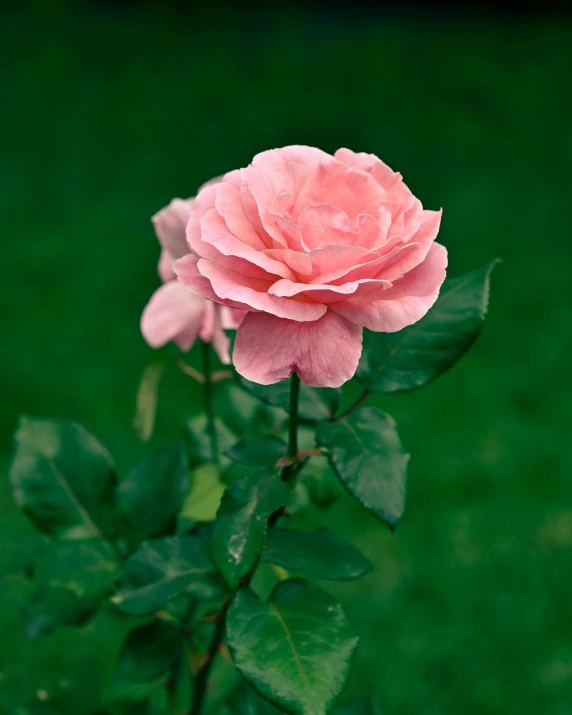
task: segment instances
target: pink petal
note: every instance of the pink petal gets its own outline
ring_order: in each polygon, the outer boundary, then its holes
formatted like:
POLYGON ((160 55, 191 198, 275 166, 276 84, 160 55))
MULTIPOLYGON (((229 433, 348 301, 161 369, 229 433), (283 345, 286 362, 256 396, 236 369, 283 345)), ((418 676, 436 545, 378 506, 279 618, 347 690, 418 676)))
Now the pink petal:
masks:
POLYGON ((178 260, 172 265, 179 281, 188 291, 214 302, 221 303, 231 308, 241 310, 253 310, 249 306, 230 300, 221 300, 215 293, 209 280, 198 271, 197 264, 200 259, 194 255, 190 254, 178 260))
POLYGON ((215 208, 215 203, 217 192, 217 184, 205 184, 197 195, 193 206, 192 215, 198 218, 202 217, 206 212, 214 208, 215 208))
MULTIPOLYGON (((221 219, 213 209, 208 211, 206 215, 199 219, 192 215, 187 226, 187 241, 192 252, 198 256, 207 259, 250 278, 255 278, 271 282, 275 280, 278 274, 276 271, 279 270, 287 275, 291 275, 286 268, 278 264, 272 266, 276 270, 270 273, 258 264, 265 263, 268 268, 271 263, 267 258, 265 262, 263 254, 238 241, 243 255, 248 255, 253 261, 234 255, 230 252, 222 253, 214 244, 225 247, 228 234, 220 240, 215 236, 213 242, 203 239, 203 231, 201 225, 202 221, 208 221, 212 210, 216 221, 221 219)), ((213 238, 214 233, 208 232, 209 237, 213 238)))
POLYGON ((378 278, 387 280, 384 271, 385 265, 391 262, 401 252, 410 250, 418 244, 411 243, 403 245, 397 245, 391 252, 386 255, 381 255, 377 252, 369 252, 370 261, 363 261, 363 263, 356 263, 356 266, 347 271, 342 275, 332 275, 330 281, 337 286, 348 281, 353 281, 360 280, 364 278, 378 278))
POLYGON ((334 158, 350 167, 364 171, 371 174, 378 183, 387 190, 390 190, 402 180, 401 174, 394 172, 375 155, 362 152, 357 153, 345 148, 340 148, 334 153, 334 158))
POLYGON ((330 204, 343 210, 351 220, 355 220, 358 215, 367 213, 375 215, 382 204, 386 193, 368 173, 350 168, 340 162, 334 160, 319 165, 310 176, 302 188, 297 198, 294 210, 294 216, 298 217, 304 209, 315 204, 330 204))
POLYGON ((295 198, 315 167, 322 162, 332 161, 333 157, 319 149, 312 147, 296 145, 265 151, 256 155, 253 159, 248 171, 248 182, 249 188, 259 203, 271 210, 275 201, 280 197, 282 210, 288 209, 283 203, 285 195, 295 198))
POLYGON ((205 301, 200 297, 191 293, 177 281, 170 281, 159 288, 153 295, 144 310, 141 319, 141 331, 148 344, 154 348, 159 348, 171 341, 176 342, 182 350, 188 350, 194 342, 199 331, 205 311, 205 301))
POLYGON ((392 209, 392 223, 388 232, 388 242, 397 239, 403 241, 409 240, 413 234, 417 231, 421 224, 421 219, 423 210, 421 202, 408 191, 407 195, 397 199, 398 205, 392 209))
POLYGON ((274 242, 274 248, 280 248, 282 247, 297 251, 303 249, 304 245, 300 229, 293 221, 278 214, 269 211, 259 205, 258 208, 260 217, 265 230, 274 242))
POLYGON ((175 275, 172 266, 174 260, 170 253, 165 249, 162 248, 158 265, 158 272, 159 276, 163 282, 166 282, 174 279, 175 275))
POLYGON ((385 279, 393 281, 407 273, 424 261, 438 233, 442 214, 442 211, 432 211, 426 210, 421 213, 420 224, 418 229, 411 238, 411 242, 401 246, 404 248, 411 246, 411 250, 401 250, 395 253, 391 259, 387 261, 383 268, 382 275, 385 279))
POLYGON ((379 210, 377 218, 370 214, 358 214, 356 222, 360 230, 356 243, 358 245, 370 249, 386 240, 387 233, 391 223, 391 215, 386 210, 382 205, 379 210))
POLYGON ((356 266, 369 263, 379 258, 379 254, 370 251, 360 246, 342 245, 329 245, 315 249, 308 254, 312 262, 313 269, 310 282, 328 283, 344 276, 356 266))
POLYGON ((228 337, 224 332, 223 319, 223 311, 230 313, 230 309, 225 306, 218 305, 210 301, 206 301, 206 308, 204 317, 199 334, 199 336, 203 342, 210 343, 223 364, 230 364, 230 341, 228 337))
POLYGON ((186 225, 194 202, 193 198, 185 200, 178 198, 174 198, 169 204, 154 215, 151 219, 155 229, 156 234, 163 249, 166 249, 174 259, 180 258, 188 252, 185 235, 186 225))
POLYGON ((268 385, 287 379, 292 372, 296 372, 304 383, 316 387, 339 387, 355 374, 362 349, 362 332, 360 328, 329 310, 321 319, 310 323, 302 323, 282 319, 266 314, 248 314, 238 329, 233 355, 233 362, 238 372, 247 379, 259 384, 268 385))
POLYGON ((264 253, 272 259, 285 263, 295 274, 310 275, 312 272, 312 263, 309 257, 305 252, 297 251, 285 248, 276 248, 274 249, 266 249, 264 253))
POLYGON ((200 339, 204 342, 211 342, 213 336, 215 325, 215 306, 216 304, 209 300, 205 300, 205 310, 199 333, 200 339))
POLYGON ((292 271, 281 262, 273 260, 261 251, 253 248, 230 233, 222 217, 214 210, 209 210, 197 221, 193 215, 189 222, 187 237, 191 249, 200 256, 216 260, 215 255, 208 255, 209 245, 215 247, 221 255, 236 258, 241 258, 253 265, 258 267, 271 274, 286 278, 294 277, 292 271))
POLYGON ((362 286, 365 290, 358 297, 332 304, 331 309, 355 323, 376 332, 395 332, 420 320, 436 301, 441 286, 445 278, 447 262, 447 250, 439 244, 433 243, 424 261, 396 282, 393 286, 379 294, 377 286, 372 287, 371 292, 368 296, 368 286, 362 286))
POLYGON ((295 283, 286 279, 282 279, 273 284, 269 290, 269 294, 285 297, 291 297, 299 295, 306 295, 316 302, 328 304, 334 302, 346 299, 349 295, 354 295, 362 285, 367 284, 371 290, 372 284, 376 286, 379 292, 392 286, 391 282, 383 280, 371 278, 365 278, 358 281, 348 282, 339 285, 325 284, 314 284, 295 283))
POLYGON ((344 210, 330 204, 320 204, 307 207, 299 214, 298 223, 301 231, 305 246, 310 250, 316 249, 321 246, 338 244, 343 245, 352 245, 356 243, 361 230, 357 223, 349 219, 344 210))
POLYGON ((247 182, 247 170, 243 169, 240 172, 240 192, 243 209, 249 221, 260 238, 267 248, 273 248, 275 242, 267 233, 262 223, 257 203, 255 198, 249 190, 247 182))
POLYGON ((230 310, 220 305, 214 305, 214 321, 212 337, 210 341, 221 362, 224 364, 230 364, 230 340, 223 330, 222 319, 222 310, 230 310))
POLYGON ((221 323, 224 330, 236 330, 246 315, 246 311, 225 307, 227 306, 222 306, 221 311, 221 323))
POLYGON ((264 250, 266 246, 254 229, 244 210, 240 190, 240 186, 226 181, 217 185, 216 189, 215 206, 216 210, 224 221, 230 233, 247 245, 256 250, 264 250))
POLYGON ((247 280, 245 276, 224 268, 208 260, 200 259, 197 264, 199 272, 208 279, 217 298, 218 302, 223 302, 229 305, 229 301, 248 306, 253 309, 270 313, 278 317, 291 319, 297 321, 314 321, 318 319, 326 312, 326 308, 322 305, 269 295, 268 290, 271 284, 251 278, 247 280))

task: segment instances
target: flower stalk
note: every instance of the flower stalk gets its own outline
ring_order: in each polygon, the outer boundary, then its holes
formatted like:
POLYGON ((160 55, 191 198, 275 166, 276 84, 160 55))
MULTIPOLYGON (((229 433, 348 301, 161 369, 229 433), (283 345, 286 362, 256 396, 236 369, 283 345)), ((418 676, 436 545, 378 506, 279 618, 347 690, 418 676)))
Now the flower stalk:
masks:
POLYGON ((213 463, 218 466, 220 462, 218 439, 216 428, 214 408, 214 400, 213 383, 211 365, 211 348, 208 342, 202 342, 202 352, 204 383, 204 394, 205 408, 207 419, 207 431, 209 438, 213 463))

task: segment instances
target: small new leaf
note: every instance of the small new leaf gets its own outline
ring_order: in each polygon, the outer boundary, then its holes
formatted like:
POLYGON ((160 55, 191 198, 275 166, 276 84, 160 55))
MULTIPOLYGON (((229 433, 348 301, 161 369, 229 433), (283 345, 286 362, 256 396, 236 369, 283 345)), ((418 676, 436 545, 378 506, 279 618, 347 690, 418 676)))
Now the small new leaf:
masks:
POLYGON ((319 425, 316 436, 317 444, 327 449, 331 466, 345 487, 360 503, 371 511, 378 518, 393 528, 404 512, 406 489, 406 470, 409 456, 402 448, 394 421, 390 416, 373 407, 363 407, 337 422, 324 422, 319 425))
POLYGON ((200 466, 193 471, 192 480, 192 487, 185 500, 180 516, 180 522, 208 522, 215 519, 225 487, 220 480, 219 471, 213 464, 200 466))
POLYGON ((22 417, 15 435, 16 449, 9 476, 15 501, 28 515, 39 529, 50 535, 71 538, 100 538, 110 530, 111 508, 115 474, 113 459, 104 447, 79 424, 22 417))
POLYGON ((410 391, 422 387, 438 377, 455 364, 474 342, 482 328, 487 313, 491 272, 497 262, 496 260, 479 269, 445 281, 438 300, 423 319, 396 333, 372 333, 362 355, 357 374, 359 381, 371 391, 379 393, 397 393, 410 391))
POLYGON ((236 666, 243 676, 261 695, 286 712, 295 715, 326 715, 342 689, 348 676, 352 656, 358 641, 339 604, 330 596, 314 585, 302 580, 283 581, 275 588, 266 604, 249 588, 238 592, 228 614, 227 631, 228 643, 236 666))
POLYGON ((184 592, 198 598, 207 599, 217 597, 225 589, 209 557, 206 544, 196 536, 179 536, 144 542, 133 556, 128 559, 119 577, 118 592, 111 601, 122 610, 135 615, 145 615, 156 611, 178 595, 184 592))
POLYGON ((266 474, 257 473, 243 477, 231 483, 224 494, 213 529, 210 546, 211 554, 214 562, 228 584, 233 590, 237 588, 242 578, 246 576, 255 564, 262 550, 268 517, 285 503, 288 493, 288 487, 276 473, 266 474))
POLYGON ((139 386, 136 399, 136 411, 133 421, 133 426, 141 441, 145 442, 149 440, 152 435, 154 430, 158 398, 158 391, 160 380, 167 362, 164 361, 148 365, 143 372, 139 386))
POLYGON ((351 580, 360 578, 371 571, 374 566, 354 546, 340 539, 328 529, 321 528, 311 532, 280 528, 274 528, 268 532, 265 548, 261 558, 261 562, 277 564, 288 571, 294 571, 305 578, 319 580, 351 580))

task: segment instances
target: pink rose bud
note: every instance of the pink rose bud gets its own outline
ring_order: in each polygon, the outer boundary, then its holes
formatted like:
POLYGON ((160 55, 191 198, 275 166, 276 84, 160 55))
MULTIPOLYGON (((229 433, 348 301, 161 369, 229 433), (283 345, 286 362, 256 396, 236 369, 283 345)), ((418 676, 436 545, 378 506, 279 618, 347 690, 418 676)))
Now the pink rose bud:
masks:
POLYGON ((247 168, 227 173, 220 182, 204 187, 197 195, 187 227, 187 240, 192 252, 173 264, 180 283, 199 296, 248 313, 238 328, 233 357, 237 372, 258 384, 271 384, 286 379, 294 370, 309 386, 338 387, 354 375, 362 349, 362 328, 378 332, 396 332, 422 318, 437 299, 447 264, 447 249, 435 242, 442 212, 424 210, 400 177, 375 156, 340 148, 333 156, 313 147, 292 146, 259 153, 247 168))
POLYGON ((235 329, 244 314, 219 305, 189 291, 177 281, 173 268, 174 260, 188 253, 185 231, 194 199, 183 200, 176 198, 167 206, 153 216, 152 221, 162 249, 159 261, 158 272, 164 283, 153 295, 143 312, 141 320, 141 330, 144 338, 151 347, 158 348, 173 340, 184 352, 190 349, 198 336, 204 341, 212 344, 222 362, 226 364, 230 363, 229 347, 230 342, 223 329, 235 329))

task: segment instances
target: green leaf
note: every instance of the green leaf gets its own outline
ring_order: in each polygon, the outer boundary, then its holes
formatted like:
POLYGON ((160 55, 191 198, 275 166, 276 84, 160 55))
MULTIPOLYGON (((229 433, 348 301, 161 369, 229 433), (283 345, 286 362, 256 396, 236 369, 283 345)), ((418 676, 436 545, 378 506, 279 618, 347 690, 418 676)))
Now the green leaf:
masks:
POLYGON ((119 512, 129 531, 140 541, 146 538, 162 536, 171 530, 181 507, 189 486, 189 474, 184 446, 180 443, 170 443, 157 450, 135 467, 121 482, 116 491, 116 501, 119 512))
POLYGON ((278 715, 281 711, 277 710, 274 706, 257 694, 255 690, 244 681, 241 681, 238 686, 234 689, 226 704, 226 715, 278 715))
POLYGON ((148 441, 153 433, 157 408, 159 383, 165 367, 168 361, 163 361, 148 365, 143 372, 139 386, 136 399, 136 413, 133 420, 133 426, 142 442, 148 441))
MULTIPOLYGON (((341 388, 313 388, 302 382, 301 386, 298 413, 301 419, 313 422, 331 418, 337 410, 341 397, 341 388)), ((249 393, 267 404, 281 408, 288 412, 290 408, 290 381, 288 380, 271 385, 264 386, 249 381, 243 378, 239 378, 242 385, 249 393)))
POLYGON ((220 481, 219 472, 214 465, 205 465, 194 470, 192 480, 192 488, 186 498, 179 519, 197 522, 205 522, 214 520, 225 488, 224 484, 220 481))
POLYGON ((209 557, 206 543, 194 536, 179 536, 144 542, 134 555, 129 558, 120 574, 117 594, 112 600, 122 611, 137 615, 143 615, 151 613, 162 607, 172 599, 183 592, 198 598, 208 599, 218 596, 224 588, 209 557))
POLYGON ((484 323, 488 304, 491 272, 496 264, 496 260, 479 269, 445 281, 438 300, 425 317, 416 323, 396 333, 372 333, 362 355, 357 374, 359 381, 370 390, 379 393, 398 393, 414 390, 427 384, 453 366, 475 341, 484 323))
POLYGON ((362 407, 338 422, 324 422, 319 425, 316 436, 317 444, 327 449, 330 462, 335 472, 348 491, 362 504, 381 520, 393 527, 401 517, 405 506, 406 484, 406 471, 409 455, 403 451, 393 418, 374 407, 362 407))
POLYGON ((273 563, 282 567, 289 571, 294 571, 306 578, 318 580, 350 580, 357 579, 370 572, 373 566, 354 546, 340 539, 326 528, 320 528, 311 532, 280 528, 274 528, 268 532, 265 549, 260 560, 265 563, 273 563))
POLYGON ((154 681, 168 671, 179 656, 183 643, 182 630, 176 623, 162 620, 157 620, 151 623, 135 629, 128 636, 122 648, 118 665, 118 675, 127 679, 139 682, 145 682, 154 681))
POLYGON ((334 709, 332 715, 381 715, 381 712, 376 702, 371 698, 367 698, 365 699, 357 700, 337 707, 334 709))
POLYGON ((112 591, 114 581, 119 565, 116 554, 107 542, 91 541, 74 541, 52 542, 43 546, 39 551, 34 561, 33 570, 34 579, 38 585, 47 588, 67 589, 80 598, 102 598, 112 591))
POLYGON ((80 425, 73 422, 60 422, 22 417, 15 435, 16 449, 9 476, 15 501, 28 515, 39 529, 51 535, 73 538, 99 538, 110 531, 111 506, 115 476, 113 459, 104 447, 80 425))
POLYGON ((62 626, 76 626, 83 625, 99 609, 100 601, 92 599, 81 599, 72 591, 62 588, 38 588, 23 610, 23 616, 27 635, 29 639, 34 640, 53 631, 62 626))
POLYGON ((238 592, 229 611, 227 625, 228 642, 237 668, 245 678, 260 694, 285 711, 294 715, 326 715, 343 687, 349 673, 351 659, 358 641, 339 604, 328 594, 309 582, 298 580, 279 582, 266 604, 249 588, 238 592))
POLYGON ((226 456, 232 461, 248 467, 263 468, 273 468, 277 461, 287 454, 288 448, 285 442, 280 438, 271 436, 263 437, 243 438, 236 442, 231 448, 226 451, 226 456))
POLYGON ((255 564, 262 550, 268 517, 285 503, 288 492, 288 487, 275 472, 269 475, 257 473, 252 475, 248 475, 230 484, 223 497, 214 526, 210 546, 213 561, 231 588, 236 590, 242 578, 246 576, 255 564))

